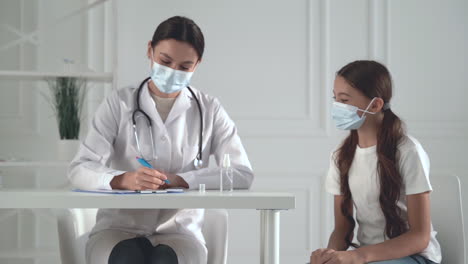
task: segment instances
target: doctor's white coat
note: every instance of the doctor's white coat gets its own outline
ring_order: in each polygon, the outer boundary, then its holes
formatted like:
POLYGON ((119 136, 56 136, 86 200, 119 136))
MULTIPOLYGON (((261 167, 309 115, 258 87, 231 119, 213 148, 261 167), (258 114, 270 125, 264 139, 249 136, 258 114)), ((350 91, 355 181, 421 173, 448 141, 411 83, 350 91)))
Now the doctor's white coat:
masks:
MULTIPOLYGON (((161 120, 146 84, 140 94, 141 109, 149 115, 153 125, 154 147, 157 159, 151 162, 155 169, 179 175, 188 183, 190 189, 196 189, 200 183, 204 183, 207 189, 219 189, 220 167, 224 153, 230 154, 232 166, 234 170, 234 187, 240 189, 249 189, 254 178, 251 166, 234 124, 220 104, 218 100, 192 88, 201 104, 204 124, 203 131, 203 169, 196 170, 193 163, 198 151, 200 116, 196 102, 187 88, 183 89, 175 101, 165 123, 161 120), (210 154, 215 156, 217 168, 208 168, 210 154)), ((137 88, 126 88, 112 92, 99 107, 93 119, 86 138, 81 144, 78 152, 70 166, 68 176, 74 188, 91 189, 111 189, 110 182, 114 176, 119 175, 127 171, 134 171, 141 166, 134 157, 139 155, 134 137, 132 123, 132 114, 136 107, 137 88)), ((157 209, 151 210, 129 209, 100 209, 97 216, 97 222, 91 233, 91 236, 105 230, 117 230, 143 236, 155 236, 161 238, 175 236, 194 239, 204 245, 201 229, 204 213, 203 209, 157 209)), ((184 249, 184 245, 176 245, 175 251, 180 255, 191 255, 190 248, 184 249)), ((146 149, 150 144, 146 142, 140 142, 146 149)), ((181 263, 192 263, 192 261, 180 259, 181 263)), ((194 256, 198 253, 193 251, 194 256)))

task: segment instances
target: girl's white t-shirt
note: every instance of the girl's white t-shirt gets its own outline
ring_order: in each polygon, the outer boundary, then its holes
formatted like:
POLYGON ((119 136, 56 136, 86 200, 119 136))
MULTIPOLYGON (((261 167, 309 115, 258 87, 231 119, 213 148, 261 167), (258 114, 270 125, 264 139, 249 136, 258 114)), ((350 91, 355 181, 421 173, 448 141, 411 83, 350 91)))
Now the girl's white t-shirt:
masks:
MULTIPOLYGON (((356 213, 356 219, 358 226, 357 235, 357 239, 361 246, 374 245, 389 240, 385 233, 385 226, 386 222, 379 203, 380 187, 377 169, 377 160, 376 146, 365 148, 361 148, 357 145, 355 156, 349 172, 349 183, 356 213)), ((407 214, 407 195, 422 193, 432 190, 429 178, 430 162, 428 156, 418 141, 409 136, 403 138, 398 147, 398 165, 403 181, 400 198, 397 204, 401 208, 403 220, 408 221, 407 214)), ((340 186, 340 178, 338 169, 335 163, 335 155, 332 154, 325 185, 327 192, 336 195, 341 195, 340 186)), ((441 250, 438 242, 435 237, 437 233, 433 228, 431 223, 431 238, 428 246, 420 255, 436 263, 441 263, 441 250)))

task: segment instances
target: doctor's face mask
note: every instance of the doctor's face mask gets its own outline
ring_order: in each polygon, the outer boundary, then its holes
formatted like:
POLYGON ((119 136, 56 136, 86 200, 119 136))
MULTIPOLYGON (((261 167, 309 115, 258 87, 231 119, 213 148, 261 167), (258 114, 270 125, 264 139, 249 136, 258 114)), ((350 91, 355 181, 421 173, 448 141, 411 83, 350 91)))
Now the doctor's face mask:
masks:
POLYGON ((175 93, 190 85, 190 81, 198 63, 198 57, 194 49, 189 44, 171 39, 160 41, 157 46, 153 48, 150 43, 149 54, 151 61, 151 71, 150 75, 151 79, 160 91, 167 94, 175 93))
POLYGON ((151 71, 151 79, 160 91, 167 94, 175 93, 180 91, 185 87, 189 86, 190 82, 193 72, 186 72, 172 69, 172 68, 161 65, 154 61, 153 60, 153 65, 151 71))

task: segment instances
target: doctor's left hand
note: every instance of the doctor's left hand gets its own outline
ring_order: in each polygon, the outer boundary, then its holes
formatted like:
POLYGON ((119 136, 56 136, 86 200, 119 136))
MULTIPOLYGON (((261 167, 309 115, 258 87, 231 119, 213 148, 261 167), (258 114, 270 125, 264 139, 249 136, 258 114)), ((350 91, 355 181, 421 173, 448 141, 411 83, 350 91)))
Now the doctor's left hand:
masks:
POLYGON ((175 174, 171 173, 163 173, 167 178, 170 182, 170 184, 165 183, 165 184, 160 187, 164 189, 171 188, 189 188, 189 186, 187 182, 181 177, 175 174))

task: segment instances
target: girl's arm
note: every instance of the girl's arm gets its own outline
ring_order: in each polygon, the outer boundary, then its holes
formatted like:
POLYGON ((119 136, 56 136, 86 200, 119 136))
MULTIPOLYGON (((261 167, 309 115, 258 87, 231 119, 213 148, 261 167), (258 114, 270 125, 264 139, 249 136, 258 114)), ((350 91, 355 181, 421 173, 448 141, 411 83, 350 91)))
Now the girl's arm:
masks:
MULTIPOLYGON (((348 246, 347 246, 345 241, 345 237, 348 231, 351 227, 348 221, 343 215, 341 211, 341 204, 343 200, 343 195, 334 195, 334 205, 335 225, 334 230, 331 235, 329 241, 327 248, 332 249, 338 251, 342 251, 347 250, 348 246)), ((353 206, 349 210, 350 214, 353 215, 353 206)))
POLYGON ((420 253, 429 245, 431 229, 430 206, 430 192, 426 192, 424 193, 416 194, 407 196, 408 206, 408 216, 409 230, 405 233, 395 238, 391 239, 379 244, 369 246, 365 246, 355 250, 355 252, 359 254, 366 263, 371 262, 402 258, 408 256, 420 253))

